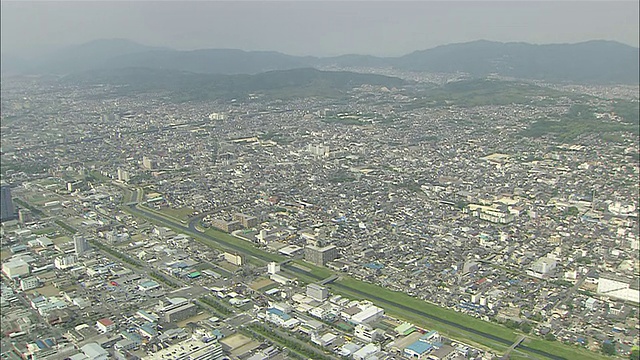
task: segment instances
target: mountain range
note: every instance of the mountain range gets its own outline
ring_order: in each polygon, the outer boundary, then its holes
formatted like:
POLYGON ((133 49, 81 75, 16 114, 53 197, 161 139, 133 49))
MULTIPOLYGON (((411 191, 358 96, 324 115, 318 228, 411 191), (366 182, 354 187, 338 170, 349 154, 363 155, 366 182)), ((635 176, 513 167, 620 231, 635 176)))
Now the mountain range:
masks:
POLYGON ((151 91, 160 91, 169 92, 174 101, 246 98, 254 94, 266 95, 280 99, 295 97, 334 97, 354 88, 364 85, 371 85, 390 88, 408 86, 412 83, 399 78, 373 74, 366 74, 343 71, 322 71, 312 68, 302 68, 268 71, 256 74, 206 74, 166 69, 155 69, 139 67, 129 67, 125 68, 90 70, 72 73, 59 79, 67 84, 98 85, 113 85, 122 94, 132 94, 151 91))
POLYGON ((608 84, 638 84, 640 75, 639 68, 639 49, 618 42, 597 40, 573 44, 536 45, 516 42, 506 43, 481 40, 473 42, 445 45, 426 50, 418 51, 399 57, 378 57, 366 55, 345 55, 334 57, 295 56, 269 51, 247 51, 232 49, 209 49, 186 51, 146 46, 128 40, 114 39, 110 40, 99 40, 76 46, 71 46, 29 61, 2 54, 2 74, 64 74, 92 70, 112 70, 128 68, 141 68, 189 72, 193 73, 229 75, 236 74, 255 74, 275 70, 288 70, 300 68, 323 68, 327 67, 350 68, 362 67, 373 68, 393 68, 399 70, 450 73, 463 72, 475 77, 483 77, 491 74, 516 78, 545 80, 551 82, 608 84))

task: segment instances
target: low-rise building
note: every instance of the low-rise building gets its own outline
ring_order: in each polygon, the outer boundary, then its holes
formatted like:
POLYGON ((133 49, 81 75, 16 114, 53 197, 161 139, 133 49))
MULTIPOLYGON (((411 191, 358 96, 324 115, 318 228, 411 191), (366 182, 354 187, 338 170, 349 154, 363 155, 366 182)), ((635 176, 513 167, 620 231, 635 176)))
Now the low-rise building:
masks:
POLYGON ((198 309, 196 305, 192 303, 187 303, 175 308, 169 310, 164 313, 164 320, 167 322, 174 322, 189 318, 197 314, 198 309))
POLYGON ((380 351, 380 349, 381 349, 379 345, 372 343, 368 344, 357 351, 352 355, 354 360, 363 360, 367 359, 370 355, 374 354, 380 351))
POLYGON ((624 277, 608 273, 606 274, 601 274, 598 282, 597 293, 601 295, 619 299, 636 303, 640 303, 640 279, 637 277, 624 277))
POLYGON ((37 288, 39 285, 39 281, 36 277, 32 276, 32 277, 25 278, 20 280, 20 287, 22 291, 25 291, 37 288))
POLYGON ((216 341, 211 341, 206 343, 200 340, 195 339, 191 339, 173 345, 159 351, 144 358, 151 360, 213 360, 222 359, 224 355, 221 345, 216 341))
POLYGON ((104 333, 112 331, 115 329, 115 323, 109 319, 107 318, 102 318, 104 319, 99 319, 96 323, 96 328, 97 326, 98 330, 104 333))
POLYGON ((30 269, 29 264, 25 261, 21 259, 13 259, 2 264, 2 272, 8 277, 12 279, 27 275, 30 273, 30 269))

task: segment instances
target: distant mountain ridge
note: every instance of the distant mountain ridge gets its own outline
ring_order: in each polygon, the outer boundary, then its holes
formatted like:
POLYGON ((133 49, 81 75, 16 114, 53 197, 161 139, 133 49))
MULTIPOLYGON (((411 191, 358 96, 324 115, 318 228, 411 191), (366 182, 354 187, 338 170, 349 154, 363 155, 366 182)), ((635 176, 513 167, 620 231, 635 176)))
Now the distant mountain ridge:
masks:
POLYGON ((314 96, 327 97, 338 96, 344 92, 363 85, 371 85, 391 88, 404 86, 412 83, 398 78, 380 75, 355 73, 343 71, 322 71, 311 68, 305 68, 270 71, 252 75, 243 74, 227 75, 197 73, 173 70, 137 67, 133 68, 101 69, 75 73, 62 77, 61 81, 71 84, 98 85, 108 85, 119 86, 121 92, 165 91, 171 93, 173 98, 184 101, 193 100, 207 100, 217 98, 245 98, 252 94, 285 98, 314 96))
POLYGON ((146 46, 128 40, 117 39, 113 40, 101 40, 66 48, 29 64, 7 57, 9 61, 1 67, 3 73, 67 74, 78 71, 140 67, 210 74, 255 74, 267 71, 312 67, 389 67, 402 70, 433 72, 462 72, 476 76, 497 75, 528 79, 537 79, 555 82, 612 84, 638 84, 640 75, 639 68, 639 49, 618 42, 597 40, 573 44, 534 45, 520 42, 503 43, 483 40, 439 46, 398 57, 378 57, 366 55, 345 55, 325 58, 293 56, 271 51, 248 51, 229 49, 211 49, 184 51, 146 46))
POLYGON ((145 67, 159 69, 167 69, 212 74, 254 74, 268 71, 281 70, 309 67, 312 61, 306 58, 291 56, 276 52, 258 51, 249 52, 235 49, 206 49, 187 51, 162 50, 124 54, 111 58, 105 67, 113 69, 127 67, 145 67))
POLYGON ((639 49, 613 41, 591 41, 573 44, 534 45, 520 42, 502 43, 483 40, 467 43, 440 46, 429 50, 419 51, 397 58, 396 67, 407 70, 441 72, 450 72, 461 71, 480 76, 495 74, 520 78, 545 80, 559 82, 631 83, 636 85, 639 81, 639 49))

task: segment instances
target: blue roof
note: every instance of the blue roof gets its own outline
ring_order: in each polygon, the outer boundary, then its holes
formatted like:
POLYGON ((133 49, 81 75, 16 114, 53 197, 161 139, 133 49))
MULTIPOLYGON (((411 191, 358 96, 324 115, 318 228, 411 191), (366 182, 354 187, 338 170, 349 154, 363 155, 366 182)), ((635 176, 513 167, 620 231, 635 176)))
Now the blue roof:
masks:
POLYGON ((416 353, 421 355, 431 350, 433 347, 431 344, 423 341, 418 340, 412 344, 405 348, 405 351, 410 350, 416 353))
POLYGON ((20 245, 16 245, 10 248, 11 252, 13 252, 13 253, 27 250, 29 248, 25 245, 21 244, 20 245))
POLYGON ((150 280, 149 280, 141 283, 140 285, 144 287, 153 287, 159 285, 156 281, 150 280))
POLYGON ((385 266, 384 265, 377 263, 368 263, 363 266, 372 269, 379 270, 377 269, 381 269, 385 266))
POLYGON ((437 332, 436 330, 432 330, 430 331, 421 338, 426 339, 431 337, 438 333, 437 332))
POLYGON ((280 316, 280 315, 284 314, 284 312, 278 309, 274 308, 268 308, 267 311, 272 314, 280 316))
POLYGON ((267 311, 270 313, 280 317, 284 320, 289 320, 291 317, 287 314, 280 310, 275 308, 269 308, 267 311))

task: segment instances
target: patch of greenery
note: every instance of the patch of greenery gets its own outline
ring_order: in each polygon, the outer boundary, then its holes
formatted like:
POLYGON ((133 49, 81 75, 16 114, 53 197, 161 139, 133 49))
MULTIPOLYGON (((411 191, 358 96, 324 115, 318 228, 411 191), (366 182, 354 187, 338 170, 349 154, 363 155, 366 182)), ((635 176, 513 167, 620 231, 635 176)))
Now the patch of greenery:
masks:
POLYGON ((612 113, 622 118, 623 122, 637 126, 640 122, 640 102, 636 101, 622 100, 615 100, 610 106, 612 113))
MULTIPOLYGON (((238 248, 243 252, 256 257, 260 259, 267 259, 271 261, 280 262, 285 260, 285 257, 280 255, 274 254, 259 250, 251 243, 245 240, 242 240, 218 230, 210 229, 205 232, 205 234, 213 238, 224 246, 224 245, 233 247, 231 249, 238 248)), ((209 241, 205 241, 205 243, 209 241)))
POLYGON ((554 135, 557 140, 564 142, 569 142, 574 140, 583 135, 596 134, 605 134, 623 132, 629 132, 636 135, 640 133, 638 126, 625 123, 616 122, 608 120, 607 121, 598 119, 595 115, 596 110, 589 106, 584 104, 576 104, 571 106, 568 112, 559 119, 553 120, 541 119, 530 124, 530 126, 519 134, 526 137, 540 137, 546 135, 554 135))
POLYGON ((171 288, 178 288, 179 286, 178 284, 173 281, 169 279, 164 275, 156 271, 153 271, 149 273, 149 277, 171 288))
POLYGON ((442 86, 425 87, 420 92, 422 96, 411 103, 402 107, 408 110, 424 107, 456 106, 465 107, 471 107, 491 105, 536 104, 541 101, 555 103, 558 97, 565 97, 571 95, 560 91, 529 84, 510 81, 502 81, 486 79, 474 79, 447 83, 442 86))
MULTIPOLYGON (((349 289, 354 289, 374 299, 384 299, 385 303, 379 304, 380 306, 387 307, 389 303, 394 303, 411 309, 415 309, 441 319, 445 319, 485 333, 491 334, 509 341, 514 341, 517 337, 515 333, 505 327, 480 320, 458 312, 440 307, 410 296, 404 293, 394 291, 372 284, 365 283, 357 280, 345 277, 337 281, 334 286, 339 293, 349 289)), ((402 308, 395 308, 391 305, 392 312, 398 314, 404 319, 416 319, 416 313, 409 311, 402 308)))
POLYGON ((328 118, 323 118, 321 121, 325 123, 343 125, 361 125, 365 124, 365 122, 359 119, 347 117, 341 118, 343 117, 326 117, 328 118))
POLYGON ((43 216, 43 212, 40 210, 32 206, 26 202, 18 198, 15 198, 14 201, 15 202, 19 205, 31 211, 33 215, 40 217, 43 216))
POLYGON ((322 354, 322 350, 316 349, 310 344, 306 344, 301 341, 297 341, 290 337, 285 337, 273 331, 266 326, 260 324, 252 323, 247 326, 247 330, 251 333, 251 338, 258 334, 262 337, 275 342, 289 349, 298 354, 303 355, 307 358, 311 359, 328 360, 332 358, 322 354))
POLYGON ((18 172, 22 172, 28 175, 38 174, 46 172, 48 166, 39 162, 35 163, 27 161, 23 162, 9 162, 2 160, 2 166, 0 166, 0 172, 4 177, 9 171, 18 172))
POLYGON ((550 341, 539 339, 530 339, 525 340, 525 345, 530 348, 547 352, 566 359, 571 359, 594 360, 602 359, 602 355, 577 346, 570 346, 557 341, 550 341))
POLYGON ((211 307, 221 314, 225 316, 226 316, 230 315, 234 313, 233 309, 232 309, 211 296, 205 296, 199 299, 199 300, 207 305, 211 307))
POLYGON ((604 342, 602 346, 601 350, 603 354, 611 356, 616 355, 617 351, 616 350, 615 344, 612 342, 604 342))
POLYGON ((72 234, 78 233, 77 232, 77 230, 64 222, 61 220, 55 220, 55 223, 64 229, 72 234))
POLYGON ((98 241, 94 240, 88 240, 89 244, 94 247, 114 257, 127 264, 131 265, 135 267, 141 267, 139 262, 124 254, 109 247, 98 241))

